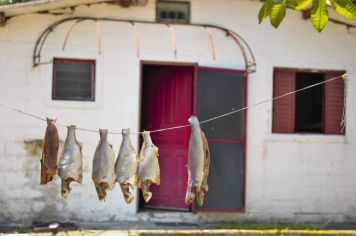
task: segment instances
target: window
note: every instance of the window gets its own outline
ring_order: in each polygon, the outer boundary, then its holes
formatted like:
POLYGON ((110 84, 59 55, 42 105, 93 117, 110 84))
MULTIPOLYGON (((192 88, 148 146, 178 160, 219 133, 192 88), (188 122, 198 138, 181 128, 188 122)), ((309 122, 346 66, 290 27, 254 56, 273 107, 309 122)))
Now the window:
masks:
MULTIPOLYGON (((343 111, 344 101, 344 85, 342 79, 339 79, 323 84, 274 100, 273 105, 273 125, 272 129, 273 133, 314 133, 337 134, 344 134, 340 126, 343 111)), ((314 72, 292 69, 274 68, 274 76, 273 95, 274 97, 318 83, 344 74, 344 71, 336 71, 314 72)))
POLYGON ((63 100, 86 101, 95 101, 95 61, 93 60, 60 59, 56 58, 53 63, 53 79, 52 100, 63 100))
POLYGON ((190 19, 190 3, 188 2, 184 2, 164 1, 158 1, 157 4, 157 11, 156 15, 157 21, 162 22, 168 22, 189 23, 190 19))

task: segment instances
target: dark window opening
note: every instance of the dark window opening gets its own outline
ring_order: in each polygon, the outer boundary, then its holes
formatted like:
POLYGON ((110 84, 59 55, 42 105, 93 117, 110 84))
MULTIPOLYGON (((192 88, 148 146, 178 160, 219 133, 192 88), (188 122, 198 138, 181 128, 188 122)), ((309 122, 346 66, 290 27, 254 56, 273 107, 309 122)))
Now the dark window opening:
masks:
POLYGON ((84 60, 62 59, 54 59, 53 66, 53 79, 52 100, 63 100, 86 101, 95 101, 95 60, 84 60))
MULTIPOLYGON (((296 93, 295 124, 295 132, 323 133, 323 125, 322 120, 323 114, 323 94, 324 88, 323 84, 296 93)), ((297 72, 296 75, 296 90, 324 81, 324 73, 301 73, 297 72)))
POLYGON ((190 9, 190 3, 188 2, 184 2, 164 1, 158 1, 157 4, 157 12, 156 17, 157 15, 157 21, 162 22, 174 22, 185 23, 189 23, 190 19, 189 15, 190 9))

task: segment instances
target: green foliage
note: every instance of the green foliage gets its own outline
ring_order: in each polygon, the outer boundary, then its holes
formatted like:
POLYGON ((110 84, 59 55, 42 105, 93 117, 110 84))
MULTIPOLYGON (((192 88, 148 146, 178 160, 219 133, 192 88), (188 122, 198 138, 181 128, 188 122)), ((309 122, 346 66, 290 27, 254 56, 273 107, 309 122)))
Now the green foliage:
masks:
POLYGON ((287 0, 282 0, 278 3, 275 3, 272 8, 270 15, 270 21, 272 25, 276 28, 278 27, 284 18, 286 14, 287 0))
POLYGON ((312 2, 312 0, 305 0, 301 1, 295 1, 294 9, 297 10, 301 10, 309 6, 312 2))
POLYGON ((24 234, 29 232, 29 229, 27 227, 20 225, 22 226, 18 226, 14 228, 14 232, 20 234, 24 234))
MULTIPOLYGON (((286 8, 289 7, 295 10, 311 10, 311 21, 313 26, 316 30, 320 32, 324 29, 327 24, 329 18, 327 0, 266 0, 260 10, 258 17, 260 24, 265 18, 269 17, 272 25, 276 28, 280 25, 284 18, 286 14, 286 8)), ((330 0, 331 7, 338 13, 350 20, 356 20, 356 6, 353 0, 330 0)))
POLYGON ((0 0, 0 5, 10 4, 19 3, 31 1, 34 1, 32 0, 0 0))
POLYGON ((266 0, 261 9, 260 10, 258 17, 259 17, 259 23, 261 23, 264 19, 270 15, 272 8, 274 4, 274 0, 266 0))
POLYGON ((317 31, 321 32, 325 27, 328 21, 328 12, 326 2, 325 0, 313 0, 313 2, 311 12, 311 20, 314 27, 317 31))
POLYGON ((330 0, 332 6, 337 12, 345 17, 350 20, 356 20, 356 5, 350 0, 330 0))
POLYGON ((310 225, 302 224, 291 225, 275 224, 270 224, 266 225, 262 224, 222 224, 219 228, 226 229, 235 229, 254 230, 305 230, 314 231, 321 230, 324 228, 321 226, 310 225))

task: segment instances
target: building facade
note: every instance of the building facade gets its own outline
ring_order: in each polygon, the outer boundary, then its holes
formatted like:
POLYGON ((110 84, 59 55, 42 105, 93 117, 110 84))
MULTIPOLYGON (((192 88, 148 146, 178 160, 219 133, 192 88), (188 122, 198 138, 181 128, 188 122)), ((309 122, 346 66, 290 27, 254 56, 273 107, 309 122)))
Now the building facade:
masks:
MULTIPOLYGON (((258 25, 257 16, 261 3, 257 1, 231 0, 193 0, 172 6, 166 1, 151 1, 127 7, 104 1, 54 1, 0 8, 7 20, 0 30, 0 103, 42 117, 57 117, 58 123, 94 130, 106 128, 113 132, 121 132, 121 128, 130 128, 133 132, 145 129, 152 130, 185 124, 191 114, 197 114, 200 120, 204 120, 248 106, 248 109, 203 125, 211 151, 210 188, 203 208, 184 206, 184 200, 187 174, 186 167, 189 127, 151 135, 160 150, 161 186, 155 188, 151 203, 144 204, 136 192, 133 204, 126 204, 118 185, 109 193, 105 202, 99 202, 91 177, 93 155, 99 139, 98 133, 76 130, 77 139, 83 144, 83 184, 72 184, 72 191, 66 201, 60 197, 60 181, 58 177, 47 185, 40 185, 41 140, 47 123, 0 106, 0 224, 29 223, 36 221, 74 221, 97 222, 107 221, 258 222, 322 222, 348 223, 356 221, 356 145, 355 74, 350 74, 347 89, 345 129, 341 130, 344 101, 344 85, 341 79, 311 89, 309 93, 300 93, 256 106, 253 104, 356 70, 356 29, 330 22, 322 34, 313 30, 308 21, 302 19, 300 12, 288 11, 287 17, 277 31, 267 23, 258 25), (238 43, 221 28, 230 30, 243 36, 248 68, 238 43), (51 25, 48 35, 42 33, 51 25), (160 21, 166 24, 146 23, 160 21), (38 43, 41 35, 46 37, 38 43)), ((122 135, 111 134, 109 140, 117 155, 122 135)), ((139 135, 131 135, 133 146, 139 151, 139 135)), ((64 142, 67 128, 58 126, 60 138, 64 142)))

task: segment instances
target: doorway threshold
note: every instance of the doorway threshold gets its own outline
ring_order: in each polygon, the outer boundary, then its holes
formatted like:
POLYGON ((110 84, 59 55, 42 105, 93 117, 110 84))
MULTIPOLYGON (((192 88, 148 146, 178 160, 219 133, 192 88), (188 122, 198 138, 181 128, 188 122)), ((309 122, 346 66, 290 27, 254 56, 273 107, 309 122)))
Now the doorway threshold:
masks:
POLYGON ((192 212, 188 209, 176 208, 169 207, 149 206, 145 206, 144 208, 140 208, 139 211, 140 212, 155 212, 159 213, 170 212, 192 212))

